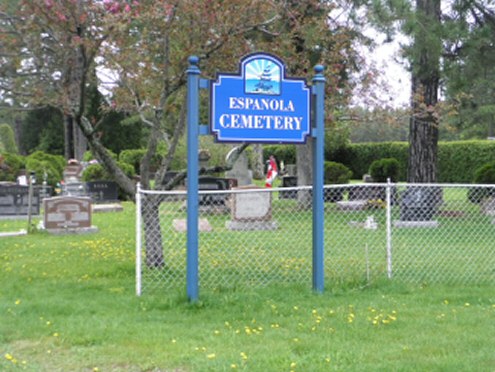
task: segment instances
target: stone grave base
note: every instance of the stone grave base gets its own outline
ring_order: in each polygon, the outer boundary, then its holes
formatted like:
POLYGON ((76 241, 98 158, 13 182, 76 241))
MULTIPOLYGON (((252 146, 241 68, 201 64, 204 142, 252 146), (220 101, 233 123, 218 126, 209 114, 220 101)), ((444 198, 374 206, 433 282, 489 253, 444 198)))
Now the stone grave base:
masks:
POLYGON ((26 235, 27 233, 28 232, 24 229, 22 229, 16 232, 2 232, 0 233, 0 237, 6 237, 17 236, 26 235))
MULTIPOLYGON (((172 223, 174 229, 179 232, 186 232, 187 230, 187 220, 185 219, 174 219, 172 223)), ((207 219, 199 219, 198 222, 198 228, 200 232, 210 232, 212 231, 212 227, 207 219)))
POLYGON ((438 221, 434 220, 429 220, 431 221, 394 221, 394 227, 401 228, 437 228, 439 225, 438 221))
POLYGON ((239 231, 267 230, 274 230, 278 229, 278 224, 274 221, 226 221, 226 228, 230 230, 239 231))
POLYGON ((72 234, 76 235, 85 234, 89 234, 98 232, 99 230, 96 226, 93 226, 89 227, 67 228, 46 229, 44 230, 51 234, 58 235, 72 234))
POLYGON ((355 211, 362 210, 366 209, 367 204, 367 200, 355 200, 353 201, 340 201, 336 202, 336 203, 338 210, 345 211, 355 211))
POLYGON ((93 213, 117 212, 122 212, 123 210, 123 206, 117 203, 112 203, 110 204, 92 204, 92 209, 93 213))

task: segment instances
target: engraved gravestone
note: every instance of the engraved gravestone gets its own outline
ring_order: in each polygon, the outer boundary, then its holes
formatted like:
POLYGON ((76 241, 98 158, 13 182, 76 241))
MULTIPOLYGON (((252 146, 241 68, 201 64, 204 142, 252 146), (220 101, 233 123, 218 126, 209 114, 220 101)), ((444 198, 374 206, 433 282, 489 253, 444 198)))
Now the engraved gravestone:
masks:
POLYGON ((91 197, 92 201, 97 203, 114 202, 118 201, 118 186, 116 182, 112 181, 92 181, 86 183, 86 188, 87 194, 91 197))
MULTIPOLYGON (((283 176, 282 179, 282 188, 298 187, 297 186, 297 177, 295 176, 283 176)), ((285 191, 281 190, 279 193, 279 198, 282 199, 296 199, 297 197, 297 190, 291 190, 285 191)))
MULTIPOLYGON (((29 213, 29 188, 30 187, 12 184, 7 185, 0 185, 0 216, 27 216, 29 213)), ((33 193, 31 203, 31 215, 39 215, 40 211, 40 195, 38 189, 33 189, 33 193)))
POLYGON ((95 229, 92 225, 92 215, 91 198, 87 197, 78 197, 63 196, 50 198, 44 200, 44 226, 47 231, 52 232, 57 232, 70 231, 74 232, 81 231, 94 231, 95 229))
POLYGON ((272 221, 272 194, 269 192, 256 192, 256 190, 261 188, 252 187, 236 188, 248 191, 244 192, 238 193, 233 193, 231 197, 231 221, 226 221, 226 227, 231 230, 272 230, 277 228, 276 222, 272 221))

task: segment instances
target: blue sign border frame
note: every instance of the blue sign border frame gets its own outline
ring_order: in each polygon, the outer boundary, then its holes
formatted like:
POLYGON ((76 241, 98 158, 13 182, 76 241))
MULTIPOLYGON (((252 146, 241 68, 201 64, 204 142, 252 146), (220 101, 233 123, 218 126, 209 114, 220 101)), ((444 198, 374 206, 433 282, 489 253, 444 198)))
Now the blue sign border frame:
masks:
POLYGON ((209 124, 210 132, 213 136, 216 143, 237 143, 284 144, 305 144, 312 131, 312 97, 311 88, 305 78, 291 77, 286 77, 286 67, 283 61, 278 57, 272 54, 264 52, 259 52, 246 55, 240 61, 237 73, 227 73, 217 72, 215 80, 210 81, 210 107, 209 124), (280 69, 280 88, 281 92, 278 94, 265 94, 270 97, 283 97, 284 83, 301 83, 302 91, 306 93, 305 126, 301 132, 301 139, 285 138, 252 138, 244 136, 234 137, 223 137, 218 129, 214 128, 214 120, 216 113, 215 90, 222 82, 222 78, 243 80, 243 94, 248 95, 263 95, 259 93, 246 93, 246 87, 245 66, 252 61, 258 60, 256 59, 266 59, 276 64, 280 69))

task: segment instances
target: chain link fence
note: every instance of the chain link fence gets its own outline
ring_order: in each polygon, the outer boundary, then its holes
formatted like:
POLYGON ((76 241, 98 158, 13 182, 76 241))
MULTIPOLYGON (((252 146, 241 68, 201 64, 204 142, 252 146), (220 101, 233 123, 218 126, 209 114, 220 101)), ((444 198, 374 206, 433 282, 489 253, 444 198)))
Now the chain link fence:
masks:
MULTIPOLYGON (((406 184, 375 184, 327 185, 324 190, 325 208, 324 242, 325 287, 359 286, 384 278, 411 283, 481 284, 495 282, 495 188, 484 185, 406 184)), ((312 209, 311 187, 240 189, 225 191, 199 191, 199 288, 229 288, 275 284, 296 283, 310 287, 312 278, 312 209)), ((164 192, 139 190, 137 196, 137 227, 136 261, 137 294, 153 289, 186 288, 186 191, 164 192)))

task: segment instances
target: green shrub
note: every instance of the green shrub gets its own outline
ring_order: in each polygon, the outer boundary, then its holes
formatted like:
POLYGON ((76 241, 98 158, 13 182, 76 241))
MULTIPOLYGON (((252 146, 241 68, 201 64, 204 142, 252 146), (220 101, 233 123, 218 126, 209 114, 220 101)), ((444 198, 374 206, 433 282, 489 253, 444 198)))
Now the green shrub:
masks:
POLYGON ((326 161, 324 165, 324 178, 325 184, 344 184, 348 183, 352 176, 352 171, 347 167, 343 164, 336 162, 330 161, 326 161))
POLYGON ((144 149, 126 149, 128 150, 123 150, 119 155, 119 160, 128 164, 132 165, 136 174, 140 174, 140 163, 146 152, 146 150, 144 149))
POLYGON ((480 184, 495 184, 495 162, 490 162, 477 169, 476 170, 474 174, 474 182, 480 184))
POLYGON ((66 165, 66 162, 64 157, 60 155, 54 155, 41 151, 36 151, 26 157, 26 161, 33 159, 43 162, 48 162, 56 169, 59 174, 61 179, 66 165))
POLYGON ((26 169, 27 173, 34 172, 35 174, 36 183, 39 185, 46 179, 47 184, 55 188, 57 184, 62 178, 61 172, 57 169, 57 165, 53 161, 45 160, 39 160, 35 158, 29 158, 29 156, 26 160, 26 169))
POLYGON ((6 168, 0 171, 0 181, 4 181, 15 182, 20 171, 25 165, 25 160, 22 156, 15 154, 6 152, 1 154, 4 159, 3 163, 6 168))
MULTIPOLYGON (((119 161, 132 165, 136 174, 140 174, 140 165, 141 161, 145 154, 147 150, 145 149, 130 149, 124 150, 119 154, 119 161)), ((159 168, 161 163, 164 156, 164 149, 159 149, 160 151, 155 154, 152 159, 151 164, 151 170, 155 171, 159 168)))
POLYGON ((0 124, 0 142, 4 151, 11 153, 17 154, 18 153, 18 149, 15 141, 15 137, 14 132, 11 126, 7 124, 0 124))
MULTIPOLYGON (((476 169, 474 173, 474 183, 479 184, 495 184, 495 162, 490 162, 476 169)), ((471 202, 475 203, 479 203, 486 198, 495 196, 495 189, 474 187, 469 189, 468 194, 468 198, 471 202)))
MULTIPOLYGON (((87 162, 91 161, 92 160, 97 159, 91 151, 87 151, 83 154, 83 158, 82 161, 87 162)), ((110 155, 114 160, 118 160, 118 158, 117 154, 112 151, 108 149, 107 150, 110 155)))
MULTIPOLYGON (((82 177, 82 181, 85 182, 105 180, 114 180, 114 177, 109 174, 103 167, 101 164, 92 164, 87 166, 83 172, 82 177)), ((133 178, 136 174, 132 165, 119 161, 118 165, 124 172, 128 177, 133 178)))
POLYGON ((390 178, 391 182, 397 182, 399 178, 399 173, 400 165, 398 160, 393 158, 384 158, 372 162, 369 169, 370 174, 374 181, 382 183, 386 182, 390 178))

